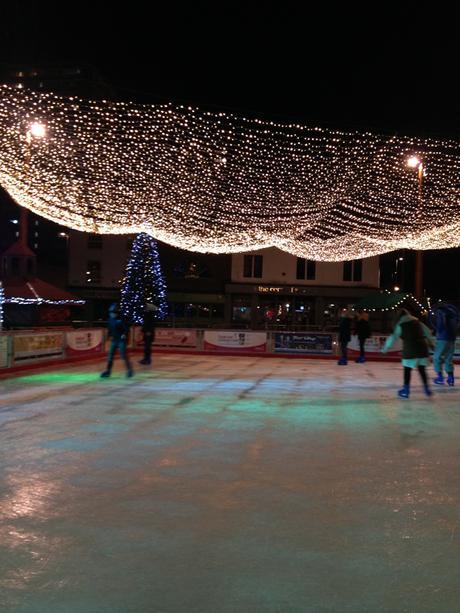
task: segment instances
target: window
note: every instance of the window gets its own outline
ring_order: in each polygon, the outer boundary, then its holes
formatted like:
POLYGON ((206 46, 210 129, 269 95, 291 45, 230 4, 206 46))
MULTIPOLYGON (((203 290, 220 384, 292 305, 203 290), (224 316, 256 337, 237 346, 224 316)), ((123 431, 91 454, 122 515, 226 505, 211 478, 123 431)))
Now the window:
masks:
POLYGON ((249 325, 251 321, 251 297, 247 295, 232 295, 232 323, 242 325, 249 325))
POLYGON ((247 278, 262 278, 263 266, 263 256, 259 255, 244 255, 244 265, 243 276, 247 278))
POLYGON ((347 261, 343 263, 343 281, 351 281, 352 279, 352 263, 351 261, 347 261))
POLYGON ((343 281, 351 281, 358 282, 362 281, 362 260, 355 260, 344 262, 343 269, 343 281))
POLYGON ((86 279, 87 283, 97 284, 101 283, 101 262, 93 260, 87 262, 86 279))
POLYGON ((90 234, 87 241, 87 245, 89 249, 102 249, 102 235, 94 234, 90 234))
POLYGON ((296 278, 304 280, 316 280, 316 262, 312 260, 307 260, 303 258, 297 258, 297 271, 296 278))
POLYGON ((353 263, 353 281, 358 281, 358 282, 362 281, 362 261, 360 258, 359 260, 355 260, 353 263))

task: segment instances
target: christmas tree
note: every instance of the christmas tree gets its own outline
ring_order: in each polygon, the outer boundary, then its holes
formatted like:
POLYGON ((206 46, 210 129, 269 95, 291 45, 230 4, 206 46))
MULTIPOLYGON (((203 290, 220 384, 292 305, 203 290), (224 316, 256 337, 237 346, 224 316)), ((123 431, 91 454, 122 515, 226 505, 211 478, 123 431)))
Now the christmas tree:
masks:
POLYGON ((166 291, 166 286, 161 269, 156 241, 149 234, 141 233, 136 236, 132 248, 121 290, 121 311, 128 320, 142 325, 146 303, 156 305, 155 319, 160 320, 164 318, 167 312, 166 291))

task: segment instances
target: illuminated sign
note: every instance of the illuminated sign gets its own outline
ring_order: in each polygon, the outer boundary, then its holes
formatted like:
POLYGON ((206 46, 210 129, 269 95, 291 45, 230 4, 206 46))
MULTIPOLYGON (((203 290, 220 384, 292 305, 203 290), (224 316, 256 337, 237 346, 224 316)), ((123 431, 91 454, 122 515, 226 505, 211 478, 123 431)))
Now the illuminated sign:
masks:
POLYGON ((284 294, 303 294, 307 293, 307 288, 294 286, 271 286, 259 285, 255 287, 255 291, 259 293, 284 294))

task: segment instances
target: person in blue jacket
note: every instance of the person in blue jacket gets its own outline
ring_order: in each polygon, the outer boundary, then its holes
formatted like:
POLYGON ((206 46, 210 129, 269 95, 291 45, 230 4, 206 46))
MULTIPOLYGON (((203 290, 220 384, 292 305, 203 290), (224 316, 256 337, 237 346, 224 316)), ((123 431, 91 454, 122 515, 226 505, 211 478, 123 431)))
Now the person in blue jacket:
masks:
POLYGON ((454 370, 453 359, 455 347, 455 342, 460 322, 460 311, 453 305, 441 303, 436 306, 434 311, 430 313, 429 322, 435 330, 436 334, 436 343, 433 358, 433 365, 437 376, 434 380, 435 385, 444 385, 445 381, 443 371, 443 366, 447 375, 447 384, 454 387, 454 370))
POLYGON ((121 357, 125 363, 127 371, 127 377, 133 377, 133 370, 129 361, 126 348, 129 336, 129 325, 121 314, 118 303, 114 303, 109 308, 108 331, 108 336, 112 339, 109 351, 107 367, 105 371, 101 373, 101 377, 105 378, 110 377, 115 353, 118 349, 121 357))

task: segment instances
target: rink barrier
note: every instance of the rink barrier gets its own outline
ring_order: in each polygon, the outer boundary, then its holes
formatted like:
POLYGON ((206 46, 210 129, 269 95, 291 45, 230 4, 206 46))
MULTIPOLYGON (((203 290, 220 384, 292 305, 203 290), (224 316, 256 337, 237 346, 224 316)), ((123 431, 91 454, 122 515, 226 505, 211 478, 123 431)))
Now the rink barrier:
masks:
MULTIPOLYGON (((165 353, 189 353, 275 357, 295 357, 336 359, 339 352, 339 347, 336 333, 314 331, 310 332, 227 330, 216 330, 185 328, 164 328, 158 327, 155 332, 154 351, 165 353)), ((60 329, 18 331, 0 333, 0 370, 18 370, 23 366, 66 363, 82 359, 98 359, 105 355, 110 344, 106 329, 100 328, 66 330, 60 329)), ((374 335, 366 341, 366 357, 371 360, 397 360, 401 358, 400 344, 396 344, 386 355, 381 355, 381 348, 389 335, 374 335)), ((128 347, 137 352, 142 351, 143 343, 141 328, 137 326, 131 328, 128 347)), ((352 360, 359 355, 359 344, 356 336, 353 336, 348 346, 349 359, 352 360)), ((460 337, 456 339, 455 361, 460 361, 460 337)))

